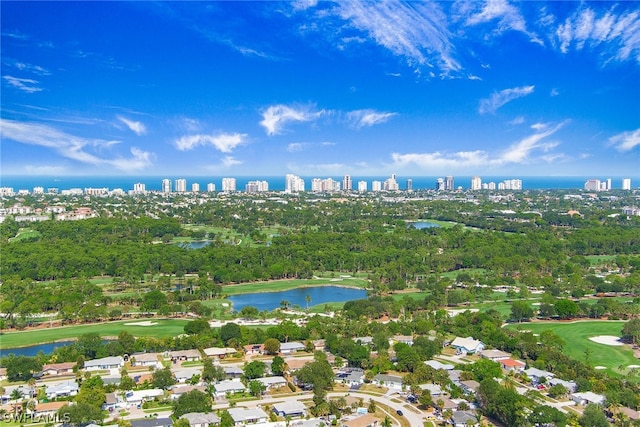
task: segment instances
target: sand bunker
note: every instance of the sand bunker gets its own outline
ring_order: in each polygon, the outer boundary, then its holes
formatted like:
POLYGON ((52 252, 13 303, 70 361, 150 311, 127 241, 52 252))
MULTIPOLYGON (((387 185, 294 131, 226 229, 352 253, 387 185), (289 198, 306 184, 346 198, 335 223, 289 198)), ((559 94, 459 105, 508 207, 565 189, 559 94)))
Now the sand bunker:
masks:
POLYGON ((640 365, 628 365, 627 368, 630 369, 635 369, 640 368, 640 365))
POLYGON ((607 369, 606 367, 602 366, 595 366, 594 369, 599 370, 603 370, 607 369))
POLYGON ((603 336, 599 336, 591 337, 588 339, 597 343, 613 346, 622 346, 623 344, 624 343, 620 342, 620 338, 615 336, 601 335, 603 336))
POLYGON ((158 324, 157 322, 149 321, 140 321, 138 322, 131 322, 123 324, 126 326, 154 326, 158 324))

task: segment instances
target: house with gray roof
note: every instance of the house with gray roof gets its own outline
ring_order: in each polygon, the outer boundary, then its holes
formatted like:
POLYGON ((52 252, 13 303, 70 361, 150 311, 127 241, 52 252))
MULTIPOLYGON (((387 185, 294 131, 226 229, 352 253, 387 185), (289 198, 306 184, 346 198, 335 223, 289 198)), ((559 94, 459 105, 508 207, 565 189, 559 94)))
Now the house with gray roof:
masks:
POLYGON ((274 403, 273 407, 273 411, 279 416, 285 417, 289 416, 294 418, 297 417, 304 417, 306 414, 306 406, 299 401, 288 400, 283 402, 278 403, 274 403))
POLYGON ((373 382, 379 385, 389 388, 398 390, 402 390, 403 381, 402 377, 393 375, 378 374, 373 378, 373 382))
POLYGON ((183 415, 180 419, 186 419, 189 423, 190 427, 206 427, 218 425, 220 422, 220 418, 214 413, 201 413, 195 412, 193 413, 188 413, 183 415))
POLYGON ((481 341, 473 339, 472 337, 463 338, 461 337, 456 337, 451 343, 451 347, 457 350, 457 354, 475 354, 480 352, 484 350, 485 346, 481 341))
POLYGON ((224 397, 228 393, 241 393, 246 391, 246 388, 242 382, 238 380, 225 380, 214 384, 215 393, 214 393, 216 397, 224 397))
POLYGON ((118 370, 124 366, 124 359, 120 356, 113 356, 109 357, 85 361, 84 365, 84 369, 87 371, 105 370, 118 369, 118 370))
POLYGON ((238 426, 250 424, 262 423, 266 423, 268 419, 268 415, 261 409, 257 408, 234 407, 228 409, 228 411, 234 421, 235 425, 238 426))
POLYGON ((48 399, 56 399, 62 397, 76 396, 80 388, 74 379, 66 381, 50 385, 45 388, 45 393, 48 399))
POLYGON ((295 342, 291 342, 281 343, 280 348, 280 352, 283 354, 289 354, 305 350, 305 346, 303 343, 294 341, 295 342))

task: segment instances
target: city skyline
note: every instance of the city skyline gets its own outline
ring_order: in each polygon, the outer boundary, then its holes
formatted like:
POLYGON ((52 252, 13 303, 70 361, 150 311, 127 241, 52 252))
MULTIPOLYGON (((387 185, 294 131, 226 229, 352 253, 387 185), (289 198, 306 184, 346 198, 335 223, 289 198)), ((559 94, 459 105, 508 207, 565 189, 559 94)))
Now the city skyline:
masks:
POLYGON ((119 2, 7 2, 2 4, 2 103, 0 167, 3 175, 83 176, 88 175, 172 176, 181 175, 271 176, 289 174, 305 176, 443 176, 456 175, 525 176, 637 176, 640 169, 639 71, 640 67, 640 10, 634 2, 513 2, 495 0, 484 2, 185 2, 181 3, 119 2))

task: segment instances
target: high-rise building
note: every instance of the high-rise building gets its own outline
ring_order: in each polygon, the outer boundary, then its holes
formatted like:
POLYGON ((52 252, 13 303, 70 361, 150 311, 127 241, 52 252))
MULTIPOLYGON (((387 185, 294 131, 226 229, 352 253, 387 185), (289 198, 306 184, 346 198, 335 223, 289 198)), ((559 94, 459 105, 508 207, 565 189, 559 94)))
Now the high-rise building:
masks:
POLYGON ((409 192, 413 191, 412 184, 412 180, 413 179, 409 178, 406 183, 406 191, 410 191, 409 192))
POLYGON ((200 191, 200 184, 198 183, 192 183, 191 190, 194 193, 196 193, 200 191))
POLYGON ((231 192, 236 191, 236 179, 234 178, 223 178, 222 181, 222 191, 225 192, 231 192))
POLYGON ((290 193, 297 192, 301 192, 305 191, 305 184, 303 179, 295 175, 291 174, 287 174, 285 180, 285 192, 290 193))
POLYGON ((482 181, 480 177, 478 176, 474 176, 471 180, 471 190, 475 191, 483 189, 482 188, 482 181))
POLYGON ((435 189, 438 191, 442 191, 446 189, 445 182, 443 178, 437 178, 435 186, 435 189))
POLYGON ((447 190, 451 191, 455 190, 454 183, 454 177, 452 176, 448 176, 446 177, 445 186, 445 190, 447 190))
POLYGON ((268 192, 268 182, 266 181, 249 181, 245 186, 245 191, 248 193, 268 192))
POLYGON ((146 192, 146 185, 143 183, 135 183, 133 189, 133 194, 145 194, 146 192))
POLYGON ((311 192, 332 192, 340 190, 340 182, 336 181, 331 178, 322 179, 320 178, 313 178, 311 185, 311 192))
POLYGON ((351 191, 352 189, 352 180, 350 176, 351 175, 346 175, 343 177, 342 186, 342 190, 345 191, 351 191))
POLYGON ((631 179, 629 178, 623 178, 622 181, 622 190, 631 190, 631 179))
POLYGON ((361 192, 366 192, 367 190, 367 182, 365 181, 359 181, 357 185, 358 191, 361 192))
POLYGON ((34 195, 39 194, 44 194, 44 188, 45 187, 37 186, 33 188, 33 193, 34 195))
POLYGON ((214 183, 208 183, 207 186, 207 192, 215 192, 215 190, 216 188, 214 183))
POLYGON ((584 189, 590 191, 599 191, 601 188, 601 183, 599 179, 590 179, 585 182, 584 189))
POLYGON ((374 192, 378 192, 382 190, 382 185, 381 181, 375 180, 373 181, 372 182, 372 191, 374 192))
POLYGON ((383 190, 388 191, 397 191, 399 190, 399 186, 396 179, 396 174, 392 174, 391 177, 384 181, 383 186, 383 190))
POLYGON ((172 183, 170 179, 163 179, 162 182, 162 193, 163 193, 167 194, 172 192, 172 183))
POLYGON ((612 188, 612 182, 611 178, 607 178, 609 179, 606 179, 606 186, 607 186, 606 190, 611 190, 612 188))
POLYGON ((175 191, 178 192, 183 193, 187 191, 187 183, 186 179, 177 179, 175 182, 175 191))

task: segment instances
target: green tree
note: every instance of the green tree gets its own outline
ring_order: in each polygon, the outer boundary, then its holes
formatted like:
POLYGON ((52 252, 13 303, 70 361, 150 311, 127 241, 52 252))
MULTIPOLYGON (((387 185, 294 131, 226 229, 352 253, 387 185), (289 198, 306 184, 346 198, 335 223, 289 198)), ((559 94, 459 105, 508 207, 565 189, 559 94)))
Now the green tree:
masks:
POLYGON ((606 427, 610 426, 602 406, 595 404, 588 404, 583 412, 583 414, 578 421, 581 427, 606 427))
POLYGON ((74 426, 79 426, 88 423, 102 423, 104 416, 99 406, 83 403, 78 403, 74 405, 64 405, 58 412, 59 418, 65 420, 70 424, 74 426))
POLYGON ((640 318, 633 318, 624 324, 622 331, 622 336, 624 340, 636 344, 640 341, 640 318))
POLYGON ((175 384, 176 381, 169 367, 166 368, 154 370, 152 374, 152 381, 153 386, 157 388, 166 389, 175 384))
POLYGON ((280 351, 280 343, 277 339, 273 338, 269 338, 264 341, 264 350, 266 354, 273 355, 277 355, 280 351))
POLYGON ((327 391, 332 390, 334 382, 334 374, 332 369, 327 360, 325 353, 319 351, 314 354, 314 361, 305 365, 304 367, 297 371, 296 377, 301 383, 309 385, 313 388, 313 393, 314 409, 317 416, 322 407, 323 402, 326 405, 325 399, 327 391))
POLYGON ((266 386, 261 382, 256 380, 253 380, 248 383, 250 394, 255 397, 260 397, 266 390, 266 386))
POLYGON ((220 427, 233 427, 235 426, 235 422, 227 410, 224 410, 220 415, 220 427))
POLYGON ((245 378, 250 379, 260 378, 264 376, 265 368, 266 370, 266 365, 264 362, 255 360, 245 365, 244 370, 244 374, 245 378))
POLYGON ((178 418, 187 413, 198 412, 206 413, 211 411, 212 400, 210 395, 197 390, 193 390, 183 394, 173 403, 173 417, 178 418))
POLYGON ((209 334, 211 331, 211 327, 208 321, 204 319, 196 319, 190 322, 188 322, 184 327, 185 334, 194 335, 209 334))
POLYGON ((532 308, 527 301, 513 301, 511 304, 511 313, 510 320, 517 322, 529 321, 533 317, 534 313, 532 308))
POLYGON ((158 290, 153 290, 146 293, 143 298, 143 302, 140 308, 145 311, 150 311, 157 310, 168 303, 166 295, 162 291, 158 290))
POLYGON ((231 339, 235 339, 236 341, 240 342, 242 337, 241 330, 240 326, 235 323, 231 322, 224 325, 220 328, 220 337, 227 346, 231 339))
POLYGON ((42 369, 42 365, 35 357, 19 356, 14 356, 13 354, 3 360, 5 366, 7 370, 7 376, 9 381, 26 381, 32 378, 33 374, 38 372, 42 369))
POLYGON ((284 374, 285 368, 285 362, 283 358, 279 356, 275 356, 272 361, 271 367, 271 371, 274 376, 281 376, 284 374))
POLYGON ((91 405, 95 406, 99 409, 104 401, 105 401, 106 395, 104 384, 100 376, 92 376, 83 381, 75 400, 77 404, 83 403, 87 405, 91 405))

